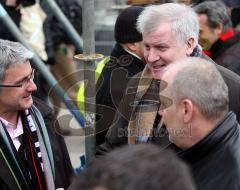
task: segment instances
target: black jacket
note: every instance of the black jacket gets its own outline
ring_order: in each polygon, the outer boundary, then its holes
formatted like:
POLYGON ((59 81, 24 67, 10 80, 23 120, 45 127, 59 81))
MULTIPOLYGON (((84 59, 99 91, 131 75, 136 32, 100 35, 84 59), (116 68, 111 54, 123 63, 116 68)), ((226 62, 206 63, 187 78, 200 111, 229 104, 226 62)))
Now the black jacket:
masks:
POLYGON ((111 53, 111 57, 109 62, 107 62, 102 72, 101 77, 99 77, 97 85, 96 103, 97 105, 96 110, 98 115, 96 119, 100 121, 96 123, 96 132, 97 130, 96 139, 96 144, 99 145, 104 142, 104 138, 106 133, 108 129, 112 123, 114 118, 116 108, 117 108, 119 103, 122 98, 126 88, 128 82, 131 77, 140 72, 144 69, 145 63, 140 59, 124 50, 122 46, 117 43, 114 47, 111 53), (102 115, 102 118, 99 116, 102 115))
POLYGON ((55 178, 55 187, 58 188, 62 187, 66 188, 70 185, 71 181, 74 176, 74 173, 67 148, 63 137, 61 134, 61 132, 59 124, 51 108, 46 105, 43 101, 34 97, 34 105, 38 108, 42 115, 51 141, 50 141, 52 148, 54 158, 55 170, 56 177, 55 178))
MULTIPOLYGON (((55 188, 59 188, 62 187, 67 188, 70 184, 71 180, 74 176, 73 169, 70 160, 68 152, 63 138, 60 134, 59 125, 52 111, 45 103, 38 99, 34 97, 34 104, 38 109, 41 113, 44 120, 50 141, 53 157, 55 172, 55 188)), ((19 189, 13 175, 10 170, 5 160, 0 153, 0 190, 15 190, 19 189)), ((5 147, 5 143, 0 143, 1 149, 5 147)), ((20 177, 19 173, 15 173, 19 181, 20 177)), ((12 157, 7 159, 10 164, 11 164, 12 157)), ((22 183, 21 187, 25 186, 23 184, 22 183)), ((15 170, 18 171, 20 170, 15 170)))
MULTIPOLYGON (((141 73, 136 75, 139 75, 130 80, 128 84, 128 88, 135 89, 135 91, 132 91, 130 95, 126 93, 128 95, 121 103, 119 107, 119 112, 115 116, 115 123, 111 127, 106 136, 104 143, 97 147, 96 151, 96 155, 99 156, 103 155, 107 152, 111 151, 114 148, 128 143, 128 124, 132 114, 133 110, 133 106, 130 105, 135 101, 136 92, 136 88, 139 84, 139 77, 141 73)), ((240 119, 240 77, 236 74, 229 70, 221 66, 216 64, 216 66, 220 72, 229 89, 229 110, 233 111, 237 116, 238 122, 240 119)), ((166 132, 164 130, 159 132, 162 134, 156 134, 156 138, 150 138, 149 140, 154 142, 158 144, 165 145, 167 142, 166 132)), ((158 124, 160 115, 156 114, 157 117, 155 119, 153 128, 158 124)), ((154 106, 151 106, 152 111, 158 112, 158 105, 154 106)), ((147 94, 154 94, 150 89, 149 88, 143 97, 147 94)), ((154 102, 159 101, 159 97, 151 97, 154 102)), ((139 105, 143 100, 141 98, 139 105)), ((154 88, 157 90, 156 94, 158 93, 158 89, 154 88)), ((208 56, 204 58, 209 59, 208 56)))
POLYGON ((237 33, 232 37, 225 41, 223 41, 220 39, 216 42, 213 45, 210 49, 210 51, 212 54, 211 58, 218 64, 222 66, 231 70, 239 75, 240 75, 240 33, 237 33))
POLYGON ((240 126, 237 121, 234 113, 230 112, 226 116, 222 122, 212 131, 204 138, 199 142, 190 148, 183 151, 177 153, 179 157, 189 164, 192 171, 195 182, 198 190, 236 190, 240 189, 240 126))

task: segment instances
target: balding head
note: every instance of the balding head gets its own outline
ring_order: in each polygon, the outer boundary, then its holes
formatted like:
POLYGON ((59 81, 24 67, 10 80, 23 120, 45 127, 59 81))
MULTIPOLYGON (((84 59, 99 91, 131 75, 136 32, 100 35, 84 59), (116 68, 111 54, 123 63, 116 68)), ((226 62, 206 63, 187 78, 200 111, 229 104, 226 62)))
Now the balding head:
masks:
POLYGON ((167 128, 169 135, 169 140, 179 147, 184 149, 191 147, 207 135, 212 129, 216 127, 218 122, 222 120, 228 111, 228 89, 222 77, 213 63, 200 58, 188 58, 169 65, 164 71, 162 78, 166 83, 164 89, 162 88, 160 92, 160 103, 161 101, 160 113, 167 128))
POLYGON ((224 113, 228 112, 228 101, 229 103, 228 94, 228 88, 225 83, 221 75, 214 64, 204 59, 200 58, 189 57, 171 64, 165 69, 164 74, 162 79, 168 83, 169 83, 169 91, 172 95, 172 97, 177 104, 182 98, 188 98, 194 102, 198 107, 202 113, 206 118, 212 118, 212 119, 220 117, 224 113))

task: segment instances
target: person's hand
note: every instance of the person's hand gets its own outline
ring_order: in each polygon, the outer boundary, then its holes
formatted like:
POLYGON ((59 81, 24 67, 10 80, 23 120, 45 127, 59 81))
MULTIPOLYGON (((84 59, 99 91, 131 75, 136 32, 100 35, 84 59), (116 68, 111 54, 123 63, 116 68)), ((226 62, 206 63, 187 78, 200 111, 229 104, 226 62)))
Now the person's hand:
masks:
POLYGON ((16 7, 17 5, 17 0, 6 0, 6 4, 5 2, 6 6, 16 7))

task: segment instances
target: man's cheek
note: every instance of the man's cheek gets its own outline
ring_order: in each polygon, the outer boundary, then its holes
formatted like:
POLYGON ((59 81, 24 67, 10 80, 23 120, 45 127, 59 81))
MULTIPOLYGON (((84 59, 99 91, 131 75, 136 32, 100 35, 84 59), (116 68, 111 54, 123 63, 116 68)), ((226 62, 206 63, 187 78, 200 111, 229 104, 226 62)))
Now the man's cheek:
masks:
POLYGON ((199 41, 201 46, 203 47, 203 50, 208 50, 210 48, 211 44, 209 40, 205 38, 201 38, 199 41))

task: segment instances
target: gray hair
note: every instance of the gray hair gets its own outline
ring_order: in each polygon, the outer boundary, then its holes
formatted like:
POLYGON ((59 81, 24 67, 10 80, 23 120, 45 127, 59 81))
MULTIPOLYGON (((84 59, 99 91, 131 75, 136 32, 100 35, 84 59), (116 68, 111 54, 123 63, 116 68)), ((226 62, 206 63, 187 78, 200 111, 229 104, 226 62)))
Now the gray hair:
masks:
POLYGON ((7 41, 9 40, 4 40, 0 39, 0 81, 1 83, 4 79, 6 70, 12 65, 17 64, 22 64, 26 62, 27 60, 31 59, 34 55, 33 53, 26 48, 21 44, 17 42, 7 41))
POLYGON ((200 4, 195 6, 194 9, 195 10, 197 14, 205 14, 208 18, 208 26, 213 29, 218 27, 220 23, 223 24, 223 28, 224 32, 230 27, 232 27, 232 24, 231 19, 228 13, 227 8, 221 1, 205 1, 207 2, 200 3, 200 4))
POLYGON ((151 32, 155 30, 163 23, 170 23, 172 28, 172 34, 181 42, 185 43, 191 38, 195 39, 194 40, 194 47, 198 44, 199 24, 197 16, 193 9, 185 5, 183 5, 172 3, 165 3, 167 4, 158 5, 154 5, 146 7, 144 11, 142 12, 138 18, 137 25, 137 29, 142 33, 147 32, 151 32))
POLYGON ((171 64, 166 68, 165 72, 173 67, 177 68, 177 72, 173 79, 169 88, 172 97, 174 102, 179 103, 182 99, 187 98, 193 101, 205 118, 212 119, 218 119, 222 117, 222 114, 226 114, 228 110, 229 101, 228 94, 228 88, 223 79, 221 75, 214 64, 214 63, 208 61, 200 58, 190 57, 172 64, 171 64))

